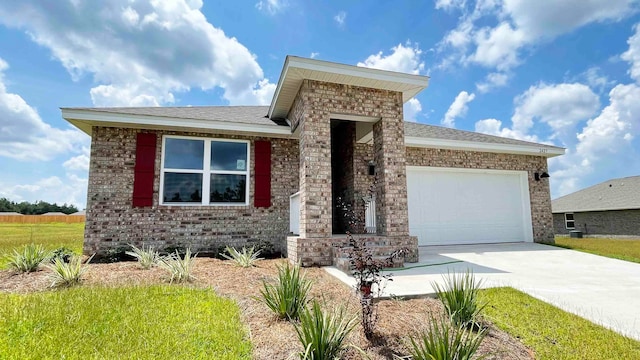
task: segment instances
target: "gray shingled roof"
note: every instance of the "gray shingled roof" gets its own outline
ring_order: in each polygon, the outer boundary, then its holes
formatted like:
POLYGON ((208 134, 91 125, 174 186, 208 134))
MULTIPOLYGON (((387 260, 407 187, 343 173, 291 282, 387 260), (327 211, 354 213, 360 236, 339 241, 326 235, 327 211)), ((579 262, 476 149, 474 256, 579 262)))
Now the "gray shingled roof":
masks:
POLYGON ((634 176, 609 180, 582 190, 563 196, 552 201, 552 213, 612 210, 640 209, 640 176, 634 176))
POLYGON ((562 149, 561 148, 549 145, 536 143, 501 137, 474 132, 455 129, 425 124, 421 124, 412 122, 405 122, 405 136, 410 136, 448 140, 467 141, 499 144, 531 146, 562 149))
MULTIPOLYGON (((117 114, 162 117, 181 119, 187 119, 221 121, 260 125, 283 126, 267 118, 268 106, 195 106, 193 107, 124 107, 102 108, 64 108, 71 110, 81 110, 117 114)), ((520 145, 553 148, 557 147, 478 133, 431 125, 409 122, 405 122, 405 135, 418 137, 448 140, 482 142, 487 143, 513 145, 520 145)))
POLYGON ((280 126, 266 117, 269 107, 267 106, 194 106, 192 107, 128 107, 84 108, 64 108, 72 110, 82 110, 118 114, 163 117, 182 119, 207 120, 245 123, 250 124, 280 126))

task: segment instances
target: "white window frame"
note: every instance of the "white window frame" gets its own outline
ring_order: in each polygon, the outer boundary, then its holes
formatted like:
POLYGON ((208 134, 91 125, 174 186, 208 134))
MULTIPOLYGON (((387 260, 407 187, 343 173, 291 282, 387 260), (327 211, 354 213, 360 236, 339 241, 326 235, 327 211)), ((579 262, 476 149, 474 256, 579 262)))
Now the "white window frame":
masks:
POLYGON ((173 135, 163 135, 162 140, 160 175, 159 204, 165 206, 218 206, 222 207, 231 206, 249 206, 250 185, 251 143, 249 140, 244 140, 220 138, 211 138, 173 135), (204 141, 203 170, 193 169, 164 168, 165 159, 166 139, 175 139, 198 140, 204 141), (201 203, 164 202, 164 184, 165 172, 174 173, 189 173, 202 174, 202 199, 201 203), (216 170, 211 169, 211 142, 228 142, 245 143, 247 146, 247 158, 244 171, 216 170), (245 203, 235 202, 210 202, 210 180, 211 174, 225 174, 246 175, 245 196, 245 203))
POLYGON ((565 227, 567 230, 571 230, 575 229, 575 215, 574 213, 564 213, 565 227), (569 214, 573 216, 573 220, 569 220, 568 221, 567 216, 569 214), (573 222, 574 227, 569 227, 568 224, 569 222, 573 222))

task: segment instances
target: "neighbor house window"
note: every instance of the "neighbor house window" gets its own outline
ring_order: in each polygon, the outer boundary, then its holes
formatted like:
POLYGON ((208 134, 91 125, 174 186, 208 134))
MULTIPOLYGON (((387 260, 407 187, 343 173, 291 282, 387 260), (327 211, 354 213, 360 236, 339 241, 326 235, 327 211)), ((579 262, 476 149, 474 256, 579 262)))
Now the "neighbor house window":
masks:
POLYGON ((161 177, 161 204, 172 205, 247 205, 249 187, 247 185, 249 177, 248 167, 249 163, 249 141, 167 136, 163 138, 161 177))
POLYGON ((565 213, 565 223, 566 229, 575 229, 575 225, 574 214, 572 213, 565 213))

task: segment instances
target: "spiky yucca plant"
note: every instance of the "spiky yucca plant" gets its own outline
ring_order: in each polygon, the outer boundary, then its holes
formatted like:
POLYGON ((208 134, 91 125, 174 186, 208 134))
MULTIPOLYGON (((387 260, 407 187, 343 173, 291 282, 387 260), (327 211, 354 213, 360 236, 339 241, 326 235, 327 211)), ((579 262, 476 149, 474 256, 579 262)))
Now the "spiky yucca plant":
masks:
POLYGON ((92 256, 83 264, 81 256, 74 255, 70 257, 69 262, 65 262, 63 258, 57 257, 52 260, 52 263, 46 266, 53 272, 49 275, 52 282, 51 287, 66 287, 75 285, 80 283, 82 279, 82 275, 88 270, 87 264, 92 260, 93 256, 92 256))
POLYGON ((41 245, 29 244, 18 250, 14 249, 12 253, 6 256, 7 266, 12 269, 19 272, 33 272, 38 270, 40 265, 51 257, 51 252, 47 250, 41 245))
POLYGON ((469 326, 475 323, 478 316, 486 304, 481 304, 479 300, 479 292, 482 281, 476 281, 473 273, 468 271, 460 274, 451 274, 443 275, 444 285, 440 285, 434 282, 432 284, 437 296, 442 302, 453 323, 457 326, 469 326))
POLYGON ((243 247, 240 252, 236 249, 228 246, 224 249, 228 254, 222 253, 221 256, 229 260, 231 260, 237 265, 244 268, 253 267, 257 261, 261 260, 263 259, 258 257, 260 254, 260 250, 255 250, 255 246, 249 247, 243 247))
POLYGON ((410 354, 414 360, 469 360, 473 357, 475 359, 483 359, 487 356, 478 357, 474 357, 486 334, 486 329, 482 329, 475 333, 461 326, 454 326, 446 319, 437 320, 431 317, 430 327, 416 338, 412 337, 409 338, 409 350, 410 354))
POLYGON ((299 340, 306 351, 299 353, 300 359, 305 360, 329 360, 338 359, 345 346, 344 341, 357 324, 357 320, 356 316, 349 316, 344 307, 340 307, 332 312, 323 312, 318 302, 314 299, 310 308, 302 311, 300 315, 300 323, 295 325, 295 329, 299 340))
POLYGON ((154 247, 149 247, 145 249, 144 244, 141 249, 131 244, 132 251, 126 251, 125 253, 130 256, 136 258, 140 267, 147 270, 151 268, 152 266, 157 264, 160 259, 159 253, 152 248, 154 247))
POLYGON ((263 281, 263 287, 260 291, 262 297, 260 300, 264 303, 281 319, 297 320, 308 301, 308 296, 311 286, 311 282, 305 278, 304 274, 301 273, 299 264, 291 267, 288 262, 283 266, 278 266, 278 280, 274 285, 263 281))
POLYGON ((192 273, 195 263, 196 253, 192 256, 190 248, 187 248, 183 258, 177 251, 173 254, 161 258, 157 265, 164 269, 170 274, 170 283, 176 282, 180 283, 187 282, 194 280, 192 273))

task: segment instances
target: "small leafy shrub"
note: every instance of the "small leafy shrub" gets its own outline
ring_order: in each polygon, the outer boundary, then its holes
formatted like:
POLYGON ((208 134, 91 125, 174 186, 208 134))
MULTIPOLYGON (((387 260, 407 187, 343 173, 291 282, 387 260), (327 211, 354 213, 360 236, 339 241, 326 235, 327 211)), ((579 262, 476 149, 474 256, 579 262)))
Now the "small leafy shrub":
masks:
POLYGON ((276 251, 274 244, 272 242, 265 240, 258 240, 254 245, 256 251, 259 251, 264 258, 271 259, 283 257, 282 256, 281 252, 276 251))
POLYGON ((126 254, 135 258, 136 258, 140 267, 147 270, 151 268, 153 265, 157 264, 160 259, 159 253, 151 247, 145 249, 144 244, 141 249, 133 245, 130 244, 132 251, 127 251, 126 254))
POLYGON ((300 359, 307 360, 329 360, 338 359, 344 347, 344 342, 346 338, 353 329, 357 323, 357 319, 352 316, 348 316, 343 306, 331 313, 327 313, 323 312, 318 302, 314 299, 310 309, 306 309, 300 313, 300 323, 295 325, 295 329, 299 340, 306 351, 299 353, 300 359))
POLYGON ((467 326, 475 324, 476 318, 487 304, 480 304, 479 297, 479 292, 482 281, 476 281, 473 273, 468 271, 466 273, 458 274, 451 274, 443 275, 444 285, 441 286, 433 281, 432 286, 436 292, 438 299, 441 300, 445 308, 453 323, 457 326, 467 326))
POLYGON ((392 281, 391 274, 383 274, 384 268, 391 265, 394 258, 403 254, 404 250, 396 251, 384 260, 379 260, 374 258, 372 249, 367 246, 364 238, 354 238, 351 233, 347 233, 348 243, 351 249, 348 255, 350 267, 352 270, 352 274, 356 281, 356 288, 360 295, 361 313, 362 314, 361 321, 365 337, 369 340, 373 340, 376 325, 379 317, 377 304, 373 298, 382 294, 384 288, 385 282, 392 281))
POLYGON ((414 360, 461 360, 482 359, 486 357, 474 357, 486 334, 486 329, 482 329, 475 333, 463 327, 451 325, 447 319, 437 320, 432 318, 428 331, 424 332, 416 338, 410 336, 409 343, 409 350, 410 354, 414 360))
POLYGON ((170 283, 176 282, 181 283, 191 281, 195 279, 192 274, 193 268, 195 264, 196 253, 192 256, 190 248, 186 248, 185 255, 181 257, 177 251, 173 254, 161 258, 158 265, 167 271, 170 275, 170 283))
POLYGON ((161 255, 171 255, 176 253, 181 256, 181 257, 185 255, 187 248, 181 245, 176 245, 178 246, 172 246, 164 248, 164 250, 161 255))
POLYGON ((226 259, 231 260, 237 265, 244 268, 253 267, 257 261, 262 260, 262 258, 259 258, 260 252, 258 249, 256 252, 255 247, 243 247, 241 251, 236 250, 238 249, 226 246, 225 250, 227 254, 223 253, 222 252, 221 256, 226 259))
POLYGON ((63 246, 56 249, 52 251, 51 256, 52 261, 53 259, 60 258, 63 262, 68 263, 74 254, 73 250, 63 246))
POLYGON ((19 272, 33 272, 38 270, 40 265, 51 257, 51 252, 46 250, 42 245, 29 244, 25 246, 19 251, 14 249, 12 253, 6 256, 7 260, 7 266, 12 269, 19 272))
POLYGON ((54 258, 51 264, 47 265, 48 268, 52 270, 50 277, 52 281, 51 287, 69 287, 80 283, 82 276, 88 269, 87 264, 92 260, 93 256, 87 260, 86 264, 83 265, 81 256, 74 255, 69 260, 69 262, 64 262, 62 258, 58 257, 54 258))
POLYGON ((276 284, 269 284, 263 280, 263 287, 260 291, 261 295, 261 301, 281 319, 297 320, 308 302, 308 297, 311 286, 311 282, 305 278, 304 274, 301 274, 299 265, 291 266, 287 263, 278 267, 278 279, 276 284))
POLYGON ((123 246, 117 246, 119 247, 112 248, 107 250, 104 256, 98 259, 103 262, 105 261, 111 263, 119 262, 127 260, 131 260, 126 253, 129 249, 129 247, 123 246))

